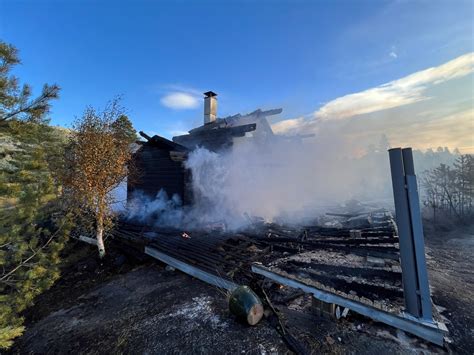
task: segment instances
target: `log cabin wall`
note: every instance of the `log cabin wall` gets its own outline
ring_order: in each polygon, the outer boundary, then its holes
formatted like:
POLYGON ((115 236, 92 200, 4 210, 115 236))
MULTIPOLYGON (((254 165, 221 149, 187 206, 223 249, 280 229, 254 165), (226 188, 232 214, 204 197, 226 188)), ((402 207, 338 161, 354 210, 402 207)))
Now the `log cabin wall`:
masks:
MULTIPOLYGON (((199 127, 190 130, 188 134, 173 137, 173 141, 157 135, 151 137, 143 132, 138 132, 147 141, 141 143, 141 147, 134 155, 133 160, 138 172, 127 182, 127 200, 133 198, 134 191, 140 191, 150 198, 155 198, 161 189, 165 190, 170 198, 176 193, 184 204, 191 204, 193 199, 191 181, 191 172, 183 166, 188 153, 199 147, 202 147, 214 152, 221 153, 232 148, 235 139, 245 137, 247 133, 252 133, 251 137, 260 141, 264 141, 275 138, 266 117, 281 113, 282 109, 276 109, 265 111, 259 109, 251 113, 243 116, 239 114, 225 118, 214 119, 199 127), (258 124, 261 130, 256 131, 258 124)), ((211 92, 206 92, 205 96, 216 95, 211 92)))
POLYGON ((189 204, 191 200, 190 192, 188 190, 188 182, 190 179, 190 174, 184 166, 184 156, 176 156, 176 154, 183 154, 183 152, 177 152, 171 141, 169 145, 151 140, 142 145, 134 154, 133 159, 135 167, 136 173, 132 179, 127 183, 127 200, 132 199, 135 191, 140 191, 150 198, 154 199, 161 189, 165 190, 169 198, 175 194, 179 196, 184 204, 189 204))

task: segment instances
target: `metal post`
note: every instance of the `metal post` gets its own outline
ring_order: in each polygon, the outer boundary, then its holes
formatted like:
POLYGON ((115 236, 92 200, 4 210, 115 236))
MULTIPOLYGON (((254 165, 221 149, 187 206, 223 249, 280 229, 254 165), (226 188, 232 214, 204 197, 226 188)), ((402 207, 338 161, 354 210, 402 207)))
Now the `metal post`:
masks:
POLYGON ((418 191, 413 159, 412 148, 406 148, 402 150, 409 207, 412 230, 412 234, 415 257, 418 279, 418 294, 420 298, 421 306, 421 317, 426 320, 432 320, 432 308, 428 277, 427 273, 424 243, 424 237, 418 191))
POLYGON ((421 317, 421 305, 417 294, 418 284, 416 262, 412 234, 410 212, 406 190, 405 179, 405 175, 401 148, 389 149, 390 164, 397 225, 398 229, 402 275, 405 303, 406 310, 415 317, 421 317))

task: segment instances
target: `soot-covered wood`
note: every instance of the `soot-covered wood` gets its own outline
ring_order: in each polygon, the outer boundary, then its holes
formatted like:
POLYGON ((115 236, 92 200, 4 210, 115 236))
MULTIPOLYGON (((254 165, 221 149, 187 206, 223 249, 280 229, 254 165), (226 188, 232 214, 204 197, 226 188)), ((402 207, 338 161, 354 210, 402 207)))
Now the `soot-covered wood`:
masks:
POLYGON ((142 192, 148 197, 153 199, 162 188, 170 198, 176 193, 184 203, 189 202, 189 195, 186 189, 186 183, 188 175, 181 161, 176 161, 171 158, 170 153, 173 147, 167 147, 163 145, 155 145, 153 141, 146 142, 135 154, 133 158, 136 169, 136 176, 128 183, 127 190, 127 199, 129 200, 133 198, 135 192, 142 192))

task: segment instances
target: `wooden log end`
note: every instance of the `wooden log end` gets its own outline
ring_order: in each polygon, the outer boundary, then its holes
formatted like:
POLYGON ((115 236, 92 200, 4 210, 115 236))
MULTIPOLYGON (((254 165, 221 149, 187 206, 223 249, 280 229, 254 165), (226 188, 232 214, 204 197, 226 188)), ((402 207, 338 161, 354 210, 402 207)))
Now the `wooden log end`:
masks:
POLYGON ((262 304, 256 304, 251 307, 251 308, 249 313, 247 317, 247 323, 252 326, 257 324, 261 319, 263 317, 264 311, 262 304))
POLYGON ((240 319, 247 322, 250 325, 256 325, 262 318, 264 313, 264 309, 261 301, 257 295, 247 286, 240 286, 231 292, 229 303, 229 307, 230 311, 240 319))

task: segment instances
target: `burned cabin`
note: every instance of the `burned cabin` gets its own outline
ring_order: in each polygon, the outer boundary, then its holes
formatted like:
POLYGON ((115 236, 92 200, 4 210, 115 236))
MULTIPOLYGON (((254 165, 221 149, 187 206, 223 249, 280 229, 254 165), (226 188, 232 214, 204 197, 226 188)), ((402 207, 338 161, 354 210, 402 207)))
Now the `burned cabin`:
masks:
POLYGON ((203 147, 209 150, 217 152, 231 148, 235 140, 243 137, 265 141, 274 137, 271 127, 267 120, 267 116, 275 115, 281 113, 282 109, 275 109, 264 111, 259 109, 251 113, 244 115, 238 114, 223 118, 217 118, 217 94, 211 91, 204 93, 204 124, 191 130, 187 134, 173 137, 173 141, 191 150, 199 147, 203 147))
POLYGON ((239 114, 223 118, 217 118, 217 94, 211 91, 204 93, 204 124, 191 130, 185 135, 175 136, 172 141, 157 135, 151 137, 140 131, 141 136, 147 141, 139 142, 140 148, 134 153, 133 160, 137 172, 133 178, 129 179, 127 186, 127 200, 132 199, 135 192, 140 191, 150 198, 155 198, 162 188, 170 198, 176 193, 184 204, 190 204, 192 197, 189 187, 190 173, 184 166, 187 153, 199 147, 205 148, 211 151, 218 152, 231 148, 234 143, 235 139, 243 138, 256 139, 260 141, 267 141, 273 137, 275 137, 266 117, 281 113, 283 109, 275 109, 267 111, 257 110, 249 114, 243 115, 239 114))
POLYGON ((140 146, 133 156, 134 166, 136 172, 133 177, 128 180, 127 187, 127 200, 133 198, 135 192, 140 192, 152 199, 156 197, 160 190, 165 190, 169 197, 177 194, 183 203, 189 203, 190 196, 186 188, 189 178, 188 173, 183 164, 188 149, 174 142, 157 135, 150 137, 141 131, 140 134, 147 140, 144 142, 139 142, 140 146))

